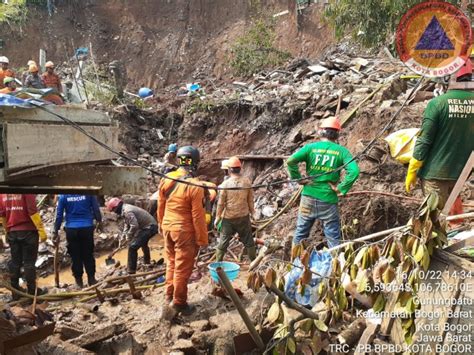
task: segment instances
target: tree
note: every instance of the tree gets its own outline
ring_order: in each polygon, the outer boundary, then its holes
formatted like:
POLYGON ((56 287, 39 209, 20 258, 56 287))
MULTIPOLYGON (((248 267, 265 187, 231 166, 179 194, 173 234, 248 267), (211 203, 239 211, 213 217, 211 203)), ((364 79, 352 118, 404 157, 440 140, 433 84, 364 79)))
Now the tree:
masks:
MULTIPOLYGON (((356 40, 363 45, 369 48, 387 44, 392 42, 392 36, 403 14, 416 4, 423 2, 423 0, 331 0, 325 11, 325 16, 329 22, 335 29, 336 37, 340 38, 350 32, 356 40)), ((462 4, 462 0, 449 0, 448 2, 458 6, 462 4)))

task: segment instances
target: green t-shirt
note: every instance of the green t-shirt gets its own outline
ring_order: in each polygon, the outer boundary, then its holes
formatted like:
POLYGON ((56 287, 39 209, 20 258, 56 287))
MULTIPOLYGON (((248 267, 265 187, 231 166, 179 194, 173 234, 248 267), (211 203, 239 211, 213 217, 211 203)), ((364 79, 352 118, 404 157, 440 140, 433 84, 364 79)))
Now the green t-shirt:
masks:
MULTIPOLYGON (((346 148, 331 141, 321 141, 308 144, 292 155, 287 161, 288 170, 292 179, 302 178, 298 168, 298 163, 305 162, 307 176, 317 176, 305 185, 302 194, 329 203, 337 203, 338 199, 337 195, 331 188, 329 182, 334 183, 338 183, 340 178, 340 171, 334 171, 351 160, 352 156, 346 148)), ((352 161, 345 167, 346 173, 342 182, 337 185, 337 189, 344 195, 347 193, 359 176, 359 169, 356 161, 352 161)))
POLYGON ((469 157, 474 148, 474 92, 461 90, 449 90, 447 93, 431 100, 428 104, 425 111, 420 134, 415 145, 413 157, 424 162, 422 168, 418 171, 418 176, 424 179, 457 180, 469 157))

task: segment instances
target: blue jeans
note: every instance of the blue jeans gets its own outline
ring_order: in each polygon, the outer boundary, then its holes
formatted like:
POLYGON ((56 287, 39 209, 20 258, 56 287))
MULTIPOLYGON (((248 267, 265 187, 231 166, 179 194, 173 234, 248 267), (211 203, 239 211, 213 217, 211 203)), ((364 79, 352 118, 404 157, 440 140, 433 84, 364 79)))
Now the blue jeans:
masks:
POLYGON ((323 224, 324 234, 330 248, 340 244, 340 222, 338 208, 337 204, 328 203, 306 196, 302 196, 301 199, 298 216, 296 229, 293 240, 293 244, 301 244, 303 240, 308 238, 312 227, 316 220, 321 220, 323 224))

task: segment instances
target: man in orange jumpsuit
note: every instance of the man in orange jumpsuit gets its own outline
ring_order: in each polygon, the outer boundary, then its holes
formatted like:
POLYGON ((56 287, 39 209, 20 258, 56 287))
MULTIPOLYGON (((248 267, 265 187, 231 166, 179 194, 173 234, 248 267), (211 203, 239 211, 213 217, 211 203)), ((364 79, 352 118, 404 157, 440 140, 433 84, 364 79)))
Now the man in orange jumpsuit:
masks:
POLYGON ((44 85, 48 88, 52 88, 57 89, 58 93, 62 93, 62 86, 61 81, 58 75, 54 72, 54 68, 55 68, 54 64, 52 61, 48 61, 45 65, 46 71, 41 75, 44 85))
POLYGON ((0 88, 4 88, 4 78, 8 77, 15 78, 15 73, 10 69, 9 68, 9 60, 8 58, 4 56, 0 56, 0 88))
MULTIPOLYGON (((194 263, 199 247, 208 245, 208 236, 204 208, 205 193, 204 188, 189 185, 164 178, 160 181, 158 204, 158 219, 165 243, 165 248, 167 260, 166 279, 166 301, 171 302, 175 310, 185 315, 189 315, 195 309, 187 303, 187 285, 194 267, 194 263)), ((199 150, 191 146, 186 146, 179 149, 177 153, 178 163, 178 170, 167 175, 194 183, 200 183, 198 179, 193 178, 200 160, 199 150)))
POLYGON ((0 93, 5 94, 11 94, 16 91, 16 83, 14 78, 10 77, 5 77, 3 81, 3 83, 5 87, 2 89, 0 89, 0 93))

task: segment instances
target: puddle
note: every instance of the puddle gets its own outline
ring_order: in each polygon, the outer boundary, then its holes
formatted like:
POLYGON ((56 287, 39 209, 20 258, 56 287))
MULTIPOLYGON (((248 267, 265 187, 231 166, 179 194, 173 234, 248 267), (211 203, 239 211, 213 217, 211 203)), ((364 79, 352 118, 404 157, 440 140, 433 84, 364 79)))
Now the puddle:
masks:
MULTIPOLYGON (((151 259, 156 261, 163 257, 164 250, 163 249, 163 239, 160 237, 154 237, 150 240, 149 244, 151 255, 151 259)), ((59 274, 60 284, 74 284, 75 282, 70 266, 60 270, 59 274)), ((110 252, 105 252, 96 257, 96 275, 99 275, 108 268, 105 262, 110 252)), ((54 286, 54 273, 45 277, 38 278, 37 283, 39 287, 50 287, 54 286)), ((116 261, 120 261, 120 265, 127 265, 128 253, 128 248, 125 248, 116 253, 113 257, 116 261)), ((87 284, 87 278, 84 272, 83 281, 87 284)), ((141 250, 139 250, 138 255, 139 257, 143 255, 141 250)))

